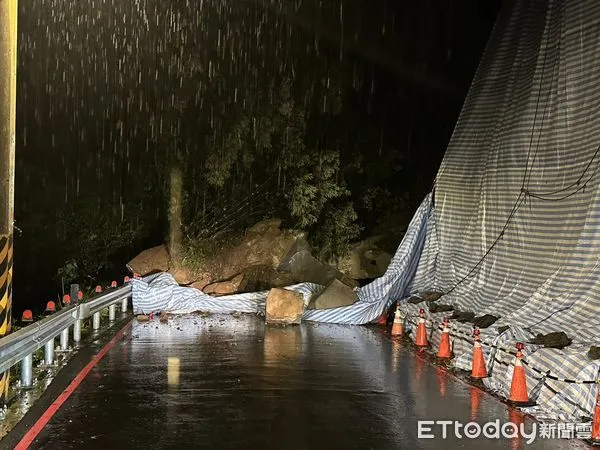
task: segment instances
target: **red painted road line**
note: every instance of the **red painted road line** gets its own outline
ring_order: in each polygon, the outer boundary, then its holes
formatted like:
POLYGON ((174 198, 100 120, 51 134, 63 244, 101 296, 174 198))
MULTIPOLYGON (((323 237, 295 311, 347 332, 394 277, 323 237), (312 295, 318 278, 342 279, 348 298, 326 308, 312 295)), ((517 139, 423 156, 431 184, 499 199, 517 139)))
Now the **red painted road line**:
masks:
POLYGON ((31 444, 54 415, 76 389, 89 373, 105 355, 109 351, 115 346, 117 342, 125 333, 128 327, 130 327, 132 322, 129 322, 114 336, 112 340, 105 345, 100 351, 78 374, 62 393, 55 400, 25 435, 15 448, 15 450, 27 450, 31 444))

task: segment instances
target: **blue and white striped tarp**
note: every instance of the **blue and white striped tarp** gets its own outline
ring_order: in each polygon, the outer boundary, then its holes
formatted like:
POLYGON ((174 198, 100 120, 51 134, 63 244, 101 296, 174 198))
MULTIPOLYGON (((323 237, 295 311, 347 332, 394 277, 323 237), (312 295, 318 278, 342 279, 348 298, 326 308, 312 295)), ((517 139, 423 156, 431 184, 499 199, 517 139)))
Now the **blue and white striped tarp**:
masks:
MULTIPOLYGON (((185 314, 195 312, 205 312, 225 314, 231 314, 236 312, 264 314, 267 291, 250 293, 245 293, 219 297, 210 296, 195 288, 179 286, 172 275, 168 273, 160 273, 140 279, 131 279, 133 308, 135 314, 145 314, 161 312, 167 312, 173 314, 185 314)), ((285 288, 302 293, 306 305, 310 302, 311 298, 323 291, 324 287, 311 283, 302 283, 285 288)))
MULTIPOLYGON (((526 341, 541 333, 564 331, 574 342, 562 350, 541 348, 526 343, 528 388, 538 399, 537 415, 555 418, 591 417, 597 386, 587 382, 598 379, 599 360, 593 361, 586 354, 591 345, 600 345, 600 62, 600 3, 596 0, 514 0, 505 3, 484 54, 436 179, 433 211, 423 252, 409 290, 419 292, 432 290, 448 293, 439 300, 460 310, 499 316, 500 320, 481 334, 485 343, 501 341, 514 350, 515 341, 526 341), (545 378, 539 372, 580 382, 576 383, 545 378), (499 336, 497 328, 508 324, 510 330, 499 336)), ((486 355, 492 371, 485 383, 501 395, 508 396, 515 356, 488 347, 486 355)), ((455 336, 456 366, 469 369, 473 340, 455 336)), ((415 316, 422 305, 402 304, 406 313, 415 316)), ((439 339, 439 328, 431 329, 434 342, 439 339)), ((427 314, 432 320, 440 320, 444 314, 427 314)), ((471 324, 453 324, 453 329, 466 328, 471 324)))

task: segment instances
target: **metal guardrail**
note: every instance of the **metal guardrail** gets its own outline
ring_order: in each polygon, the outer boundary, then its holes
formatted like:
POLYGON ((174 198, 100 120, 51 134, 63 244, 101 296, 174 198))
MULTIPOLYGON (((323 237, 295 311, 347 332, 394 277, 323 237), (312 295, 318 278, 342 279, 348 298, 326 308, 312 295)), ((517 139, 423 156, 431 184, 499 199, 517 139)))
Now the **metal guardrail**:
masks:
POLYGON ((113 288, 87 301, 65 308, 50 316, 25 327, 0 339, 0 374, 21 361, 21 387, 28 387, 32 386, 33 353, 44 346, 45 350, 44 364, 53 365, 54 361, 55 339, 60 336, 60 348, 63 352, 68 350, 70 328, 73 327, 73 339, 77 344, 81 339, 81 331, 82 321, 92 316, 94 330, 98 330, 100 326, 100 312, 108 307, 109 313, 109 322, 114 322, 116 315, 116 308, 120 303, 122 313, 126 311, 128 300, 131 296, 132 289, 130 283, 118 288, 113 288))

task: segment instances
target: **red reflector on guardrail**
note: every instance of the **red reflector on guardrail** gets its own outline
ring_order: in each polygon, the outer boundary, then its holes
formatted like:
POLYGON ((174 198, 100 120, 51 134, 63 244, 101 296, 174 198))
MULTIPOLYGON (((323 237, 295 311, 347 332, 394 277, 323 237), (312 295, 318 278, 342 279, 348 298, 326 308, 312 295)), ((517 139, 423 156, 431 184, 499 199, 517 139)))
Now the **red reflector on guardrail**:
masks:
POLYGON ((31 310, 24 310, 22 314, 22 321, 25 322, 31 322, 33 321, 33 317, 32 312, 31 310))

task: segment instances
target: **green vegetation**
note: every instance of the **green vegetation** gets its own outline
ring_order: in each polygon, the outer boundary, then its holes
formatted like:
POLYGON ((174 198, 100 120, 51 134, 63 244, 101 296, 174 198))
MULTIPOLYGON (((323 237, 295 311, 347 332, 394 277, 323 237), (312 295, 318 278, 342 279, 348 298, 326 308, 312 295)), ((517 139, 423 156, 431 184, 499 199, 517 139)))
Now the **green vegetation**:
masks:
POLYGON ((57 239, 63 244, 62 251, 66 258, 64 265, 60 267, 56 276, 65 284, 76 281, 94 280, 102 274, 109 272, 113 269, 113 257, 116 252, 127 248, 138 239, 145 231, 142 212, 138 204, 129 204, 124 208, 122 218, 108 203, 79 201, 71 204, 69 208, 56 218, 57 239))

